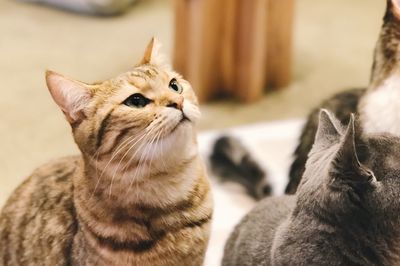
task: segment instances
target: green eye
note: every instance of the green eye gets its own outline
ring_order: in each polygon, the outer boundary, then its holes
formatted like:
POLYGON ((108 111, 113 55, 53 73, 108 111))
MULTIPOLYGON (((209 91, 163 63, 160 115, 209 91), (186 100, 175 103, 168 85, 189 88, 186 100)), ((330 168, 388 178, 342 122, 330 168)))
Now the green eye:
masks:
POLYGON ((127 98, 124 102, 124 104, 130 107, 142 108, 144 107, 152 101, 141 94, 140 93, 136 93, 127 98))
POLYGON ((181 94, 183 90, 182 86, 179 84, 175 78, 174 78, 170 81, 169 86, 169 88, 172 90, 176 91, 177 93, 181 94))

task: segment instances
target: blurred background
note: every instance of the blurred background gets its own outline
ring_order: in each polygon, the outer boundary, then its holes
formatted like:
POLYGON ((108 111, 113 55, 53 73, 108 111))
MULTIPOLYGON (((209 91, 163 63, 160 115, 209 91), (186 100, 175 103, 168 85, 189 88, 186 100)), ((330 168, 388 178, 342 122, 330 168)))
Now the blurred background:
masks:
MULTIPOLYGON (((185 12, 177 14, 173 0, 137 0, 119 16, 104 16, 84 15, 34 3, 37 0, 23 1, 2 0, 0 4, 0 131, 0 207, 14 188, 36 167, 52 158, 77 153, 69 128, 62 114, 53 102, 47 90, 44 79, 44 70, 50 69, 82 81, 91 82, 107 79, 130 69, 140 58, 146 45, 152 36, 156 36, 163 44, 163 50, 173 62, 174 49, 187 42, 187 38, 174 35, 175 29, 174 18, 185 16, 185 12)), ((203 118, 199 125, 200 132, 263 122, 302 118, 323 99, 342 89, 367 86, 372 59, 373 50, 381 24, 385 4, 384 0, 294 0, 293 10, 288 10, 292 19, 292 39, 289 44, 291 57, 289 69, 290 81, 287 86, 270 90, 248 101, 233 97, 205 99, 202 105, 203 118)), ((225 12, 223 4, 217 8, 214 14, 225 12)), ((285 8, 276 13, 277 18, 285 15, 285 8)), ((192 8, 191 17, 201 12, 192 8)), ((221 41, 220 45, 222 54, 226 43, 221 41)), ((245 78, 252 74, 247 69, 245 78)), ((245 85, 241 90, 246 95, 245 85)), ((212 30, 212 22, 207 29, 212 30)))

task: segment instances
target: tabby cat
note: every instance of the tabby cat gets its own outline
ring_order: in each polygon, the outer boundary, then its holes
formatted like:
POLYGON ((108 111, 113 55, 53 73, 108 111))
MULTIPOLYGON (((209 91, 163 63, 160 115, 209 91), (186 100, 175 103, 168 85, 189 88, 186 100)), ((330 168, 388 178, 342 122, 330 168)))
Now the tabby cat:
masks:
POLYGON ((400 265, 400 160, 400 138, 387 133, 377 134, 366 134, 354 120, 353 114, 346 129, 326 111, 321 111, 316 136, 299 189, 295 196, 287 196, 267 198, 260 202, 237 226, 226 244, 223 262, 223 266, 273 265, 400 265))
POLYGON ((108 265, 202 265, 208 242, 212 212, 212 198, 206 173, 197 150, 195 124, 200 114, 196 97, 189 83, 160 60, 156 44, 153 39, 148 46, 142 61, 133 70, 106 81, 90 85, 67 78, 54 72, 47 72, 46 77, 48 87, 53 98, 65 115, 71 126, 74 138, 81 152, 80 156, 59 159, 40 167, 11 195, 0 216, 0 265, 108 265))
POLYGON ((290 170, 290 180, 285 192, 291 194, 295 193, 303 173, 308 154, 311 149, 314 137, 317 129, 318 113, 320 108, 325 108, 333 112, 339 119, 343 123, 347 123, 349 114, 356 112, 360 114, 361 121, 368 132, 389 132, 393 134, 400 135, 400 106, 399 102, 400 94, 400 67, 398 60, 400 53, 400 0, 387 0, 387 6, 379 39, 376 46, 371 76, 371 81, 368 90, 362 89, 357 89, 343 92, 334 96, 326 101, 320 106, 312 111, 304 128, 301 135, 300 142, 295 152, 295 159, 290 170))

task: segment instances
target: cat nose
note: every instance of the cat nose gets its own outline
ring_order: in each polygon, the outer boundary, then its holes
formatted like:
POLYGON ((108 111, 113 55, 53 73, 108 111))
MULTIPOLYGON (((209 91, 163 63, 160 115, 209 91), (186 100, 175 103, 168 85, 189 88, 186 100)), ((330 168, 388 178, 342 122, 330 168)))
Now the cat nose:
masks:
POLYGON ((182 110, 183 108, 183 104, 184 98, 181 96, 173 101, 171 101, 168 105, 167 103, 167 107, 176 108, 174 109, 182 110))

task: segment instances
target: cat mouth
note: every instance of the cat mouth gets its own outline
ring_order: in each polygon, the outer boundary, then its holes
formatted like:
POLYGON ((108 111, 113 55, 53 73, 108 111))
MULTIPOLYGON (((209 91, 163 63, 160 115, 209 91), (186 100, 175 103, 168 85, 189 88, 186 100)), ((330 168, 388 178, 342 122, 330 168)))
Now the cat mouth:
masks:
POLYGON ((178 124, 186 121, 188 122, 192 122, 191 121, 182 111, 182 118, 178 124))
POLYGON ((188 123, 192 122, 191 121, 182 111, 182 117, 178 123, 176 125, 170 132, 170 134, 174 133, 181 125, 188 123))

